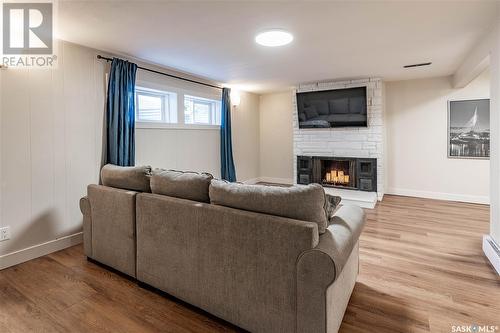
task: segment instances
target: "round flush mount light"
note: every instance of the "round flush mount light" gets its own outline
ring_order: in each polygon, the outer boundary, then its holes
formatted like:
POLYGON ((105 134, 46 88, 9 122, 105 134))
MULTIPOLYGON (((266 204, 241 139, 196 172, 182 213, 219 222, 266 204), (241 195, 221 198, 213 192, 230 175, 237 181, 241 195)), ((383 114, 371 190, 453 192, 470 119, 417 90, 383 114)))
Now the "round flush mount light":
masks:
POLYGON ((285 30, 279 29, 271 29, 258 34, 255 38, 255 42, 261 45, 269 47, 273 47, 282 46, 291 43, 293 40, 293 35, 285 30))

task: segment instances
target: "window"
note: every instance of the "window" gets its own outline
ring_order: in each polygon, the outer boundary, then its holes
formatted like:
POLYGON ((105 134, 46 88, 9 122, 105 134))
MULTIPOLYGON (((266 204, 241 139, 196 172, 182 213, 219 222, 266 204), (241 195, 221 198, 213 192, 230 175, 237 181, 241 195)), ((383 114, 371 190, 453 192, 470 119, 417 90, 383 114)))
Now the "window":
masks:
POLYGON ((157 123, 177 123, 177 118, 176 95, 175 93, 159 91, 145 88, 138 87, 136 90, 136 122, 157 123))
POLYGON ((221 105, 220 98, 212 92, 191 92, 181 88, 165 86, 159 86, 155 83, 147 82, 142 82, 136 86, 136 91, 135 95, 136 101, 136 123, 138 128, 211 128, 215 129, 220 125, 221 117, 221 105), (164 90, 157 90, 158 87, 166 89, 164 90))
POLYGON ((192 96, 188 95, 184 95, 184 120, 185 124, 212 125, 220 125, 220 120, 221 108, 220 101, 199 97, 192 96))

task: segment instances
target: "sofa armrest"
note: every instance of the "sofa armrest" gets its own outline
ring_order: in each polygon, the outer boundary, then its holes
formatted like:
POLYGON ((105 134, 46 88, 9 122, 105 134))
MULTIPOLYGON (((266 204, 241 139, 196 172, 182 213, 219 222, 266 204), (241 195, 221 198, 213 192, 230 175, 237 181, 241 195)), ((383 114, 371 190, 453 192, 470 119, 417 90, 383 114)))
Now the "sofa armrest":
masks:
POLYGON ((365 222, 365 213, 361 208, 354 206, 342 206, 337 212, 325 233, 320 236, 318 245, 313 249, 303 252, 299 257, 297 263, 297 332, 326 332, 327 311, 326 306, 326 290, 338 278, 357 243, 365 222))
POLYGON ((87 196, 80 198, 80 209, 83 215, 83 230, 84 248, 84 252, 87 257, 92 257, 92 228, 91 211, 90 202, 87 196))
POLYGON ((358 240, 366 222, 366 218, 363 209, 357 206, 341 206, 335 214, 328 228, 329 232, 322 235, 320 235, 320 241, 318 245, 315 249, 322 252, 332 259, 335 265, 335 274, 332 282, 336 279, 341 272, 358 240))

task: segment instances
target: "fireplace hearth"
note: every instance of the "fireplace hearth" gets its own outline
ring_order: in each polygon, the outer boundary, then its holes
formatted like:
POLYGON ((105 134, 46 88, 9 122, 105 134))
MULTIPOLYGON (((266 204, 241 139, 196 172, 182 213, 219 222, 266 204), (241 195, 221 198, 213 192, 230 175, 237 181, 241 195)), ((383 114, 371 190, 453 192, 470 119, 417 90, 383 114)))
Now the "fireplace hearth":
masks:
POLYGON ((297 184, 303 184, 318 183, 326 187, 332 187, 374 192, 377 192, 377 160, 373 158, 330 157, 314 156, 297 156, 297 184))

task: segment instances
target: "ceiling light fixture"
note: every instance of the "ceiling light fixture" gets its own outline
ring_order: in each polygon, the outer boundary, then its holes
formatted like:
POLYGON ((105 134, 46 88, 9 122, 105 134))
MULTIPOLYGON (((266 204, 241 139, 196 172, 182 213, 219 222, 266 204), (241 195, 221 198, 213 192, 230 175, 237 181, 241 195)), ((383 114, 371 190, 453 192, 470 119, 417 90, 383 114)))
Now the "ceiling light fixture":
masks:
POLYGON ((292 42, 294 38, 292 34, 284 30, 280 29, 271 29, 258 34, 255 38, 255 42, 261 45, 269 47, 273 47, 282 46, 288 44, 292 42))

